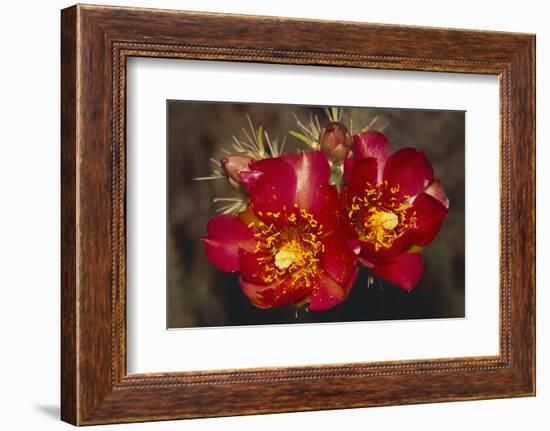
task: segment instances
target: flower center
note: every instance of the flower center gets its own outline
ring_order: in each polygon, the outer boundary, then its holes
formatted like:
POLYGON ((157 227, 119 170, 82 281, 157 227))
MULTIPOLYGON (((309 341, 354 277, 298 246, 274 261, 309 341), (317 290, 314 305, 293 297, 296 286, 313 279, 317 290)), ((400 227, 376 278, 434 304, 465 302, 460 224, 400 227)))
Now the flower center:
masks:
POLYGON ((255 251, 261 277, 265 283, 269 284, 290 275, 290 285, 311 286, 313 280, 317 275, 319 256, 325 249, 319 238, 323 235, 323 227, 314 219, 313 215, 296 206, 290 212, 261 214, 265 220, 254 225, 255 231, 255 236, 258 241, 255 251), (273 219, 273 224, 267 221, 273 219))
POLYGON ((377 230, 381 230, 381 229, 390 231, 396 228, 399 222, 399 218, 395 213, 387 211, 376 211, 365 224, 365 228, 370 224, 373 228, 377 230))
POLYGON ((275 266, 279 269, 287 269, 293 264, 299 261, 303 261, 303 254, 297 245, 296 241, 291 241, 278 251, 275 255, 275 266))
POLYGON ((355 227, 361 241, 373 244, 376 251, 382 248, 390 248, 395 240, 414 225, 416 217, 408 196, 401 196, 399 185, 391 187, 383 181, 374 186, 368 183, 363 195, 353 197, 351 206, 348 210, 348 217, 355 227))

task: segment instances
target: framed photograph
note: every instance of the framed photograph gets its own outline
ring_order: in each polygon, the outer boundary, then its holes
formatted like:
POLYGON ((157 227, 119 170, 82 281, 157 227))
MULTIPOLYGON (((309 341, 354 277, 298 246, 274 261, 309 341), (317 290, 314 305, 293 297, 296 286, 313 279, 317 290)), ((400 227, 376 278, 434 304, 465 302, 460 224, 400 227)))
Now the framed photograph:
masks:
POLYGON ((62 328, 62 420, 82 425, 528 396, 535 395, 535 35, 80 5, 62 10, 62 328))

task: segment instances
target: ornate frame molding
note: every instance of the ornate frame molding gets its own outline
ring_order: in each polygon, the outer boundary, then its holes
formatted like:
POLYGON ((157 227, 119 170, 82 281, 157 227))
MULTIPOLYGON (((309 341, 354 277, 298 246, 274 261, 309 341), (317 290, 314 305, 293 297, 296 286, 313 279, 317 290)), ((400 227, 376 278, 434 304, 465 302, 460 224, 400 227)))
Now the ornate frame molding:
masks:
POLYGON ((535 295, 534 58, 535 36, 516 34, 329 22, 79 5, 62 11, 62 419, 74 424, 90 424, 383 405, 533 395, 535 376, 535 295), (342 364, 322 366, 126 375, 125 151, 126 58, 134 56, 234 61, 493 74, 500 76, 501 130, 501 208, 500 355, 493 357, 444 358, 432 360, 342 364), (308 41, 307 32, 342 34, 340 41, 308 41), (275 33, 283 31, 286 37, 278 38, 250 29, 260 24, 275 33), (245 395, 259 389, 266 395, 263 400, 251 399, 245 395), (219 29, 208 34, 201 29, 206 25, 219 29), (376 37, 376 47, 369 43, 370 37, 376 37))

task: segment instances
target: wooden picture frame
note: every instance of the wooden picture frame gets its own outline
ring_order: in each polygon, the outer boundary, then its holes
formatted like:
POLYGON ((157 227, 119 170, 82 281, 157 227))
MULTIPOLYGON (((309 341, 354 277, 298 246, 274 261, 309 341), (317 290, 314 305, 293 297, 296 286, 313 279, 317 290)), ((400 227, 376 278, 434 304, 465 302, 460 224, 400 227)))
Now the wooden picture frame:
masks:
POLYGON ((535 395, 535 35, 232 15, 79 5, 62 10, 61 44, 62 170, 62 235, 61 416, 64 421, 80 425, 360 407, 535 395), (126 371, 125 196, 125 134, 126 60, 133 56, 312 65, 401 70, 453 72, 499 75, 500 81, 501 220, 500 227, 500 352, 499 356, 275 368, 128 375, 126 371))

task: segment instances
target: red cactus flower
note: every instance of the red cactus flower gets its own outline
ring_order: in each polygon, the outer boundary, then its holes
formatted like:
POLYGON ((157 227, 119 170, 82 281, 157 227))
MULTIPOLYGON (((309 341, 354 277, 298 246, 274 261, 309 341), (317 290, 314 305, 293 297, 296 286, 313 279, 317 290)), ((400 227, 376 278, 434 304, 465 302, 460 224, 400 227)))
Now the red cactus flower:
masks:
POLYGON ((261 308, 271 308, 291 304, 298 306, 309 304, 309 309, 315 311, 325 310, 338 304, 346 298, 356 278, 357 272, 355 254, 350 250, 346 238, 339 225, 340 204, 335 186, 329 184, 330 168, 326 158, 319 150, 250 162, 249 171, 241 172, 241 180, 248 190, 251 206, 237 217, 223 215, 212 217, 207 224, 208 235, 204 238, 206 255, 214 266, 223 271, 233 272, 240 271, 240 284, 243 291, 254 305, 261 308))
POLYGON ((448 213, 449 202, 439 180, 434 179, 432 166, 423 153, 413 148, 404 148, 390 156, 389 143, 383 134, 373 131, 364 131, 354 137, 354 157, 346 160, 344 173, 346 184, 342 191, 342 202, 345 209, 344 218, 348 233, 360 244, 360 261, 366 266, 373 269, 375 274, 408 291, 412 290, 418 283, 423 271, 423 263, 419 252, 434 239, 448 213))

